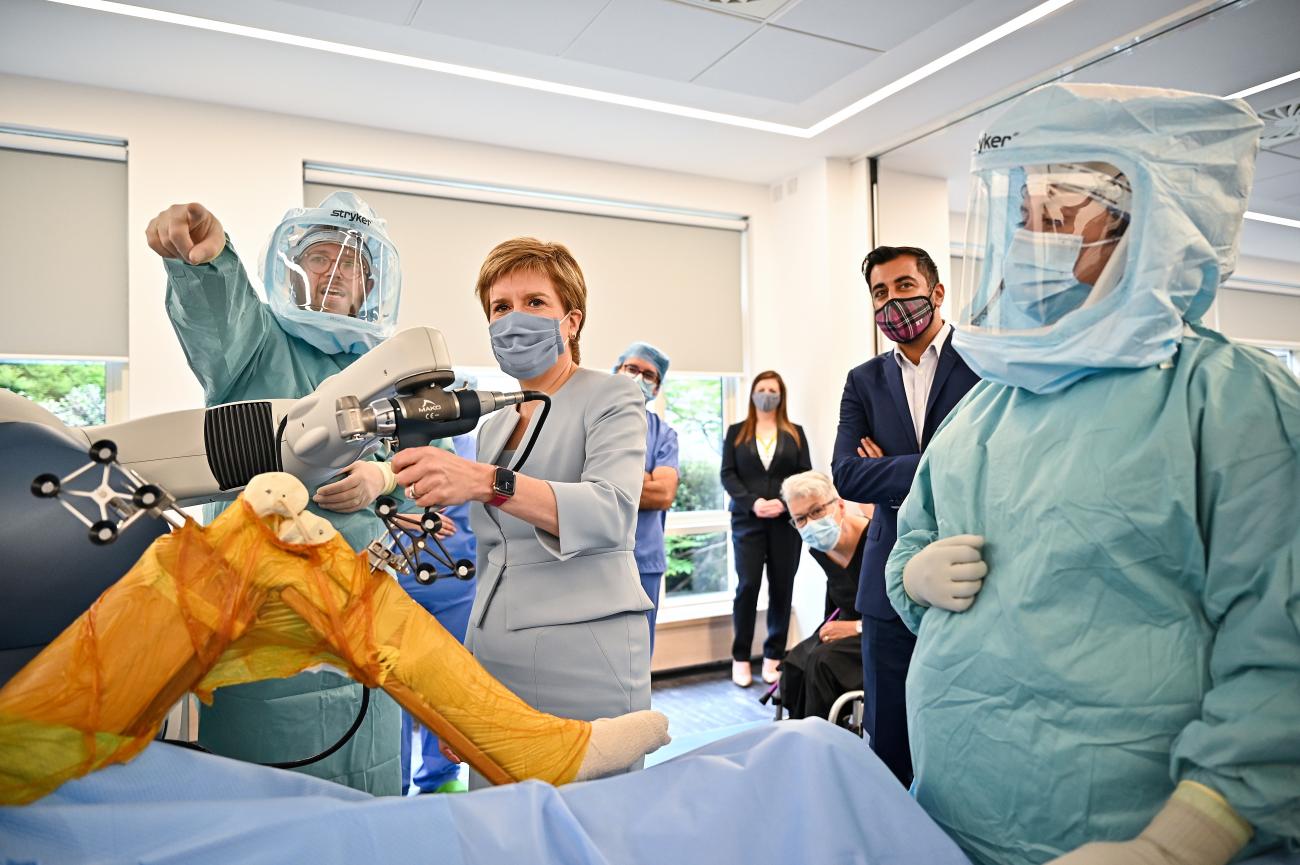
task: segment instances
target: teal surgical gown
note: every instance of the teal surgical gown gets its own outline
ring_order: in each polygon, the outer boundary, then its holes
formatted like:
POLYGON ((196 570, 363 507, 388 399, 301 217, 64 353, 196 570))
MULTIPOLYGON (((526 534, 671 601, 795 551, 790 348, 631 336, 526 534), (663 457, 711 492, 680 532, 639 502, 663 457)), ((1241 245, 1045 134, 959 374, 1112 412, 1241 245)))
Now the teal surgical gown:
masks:
POLYGON ((1089 841, 1130 839, 1140 832, 1182 779, 1197 781, 1221 793, 1258 834, 1251 850, 1300 833, 1300 385, 1275 358, 1199 328, 1187 333, 1174 360, 1155 368, 1102 372, 1048 396, 985 382, 974 388, 931 443, 899 515, 899 539, 887 565, 888 596, 918 638, 906 683, 917 800, 976 862, 1003 865, 1043 862, 1089 841), (901 587, 902 566, 921 548, 939 538, 964 533, 983 534, 989 574, 972 608, 959 614, 915 605, 901 587))
MULTIPOLYGON (((173 259, 164 260, 168 277, 166 308, 190 366, 203 387, 207 405, 244 400, 303 397, 327 377, 349 366, 360 354, 327 354, 281 330, 266 304, 257 297, 230 242, 211 263, 195 266, 173 259)), ((359 710, 362 686, 340 673, 316 670, 290 678, 230 687, 216 691, 212 706, 201 711, 199 742, 218 754, 253 762, 283 762, 311 757, 329 747, 347 731, 359 710)), ((387 693, 375 690, 363 726, 337 753, 300 771, 379 795, 400 795, 400 710, 387 693)), ((348 514, 319 509, 313 502, 308 509, 330 521, 354 549, 362 549, 382 532, 382 524, 370 509, 348 514)))

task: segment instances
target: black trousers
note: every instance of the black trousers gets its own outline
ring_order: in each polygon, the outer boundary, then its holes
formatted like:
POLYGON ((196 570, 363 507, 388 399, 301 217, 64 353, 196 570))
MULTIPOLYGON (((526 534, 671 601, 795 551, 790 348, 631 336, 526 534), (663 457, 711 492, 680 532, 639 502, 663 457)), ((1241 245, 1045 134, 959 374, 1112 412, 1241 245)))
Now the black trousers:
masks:
POLYGON ((733 607, 733 633, 732 656, 734 660, 750 660, 757 605, 763 573, 766 566, 768 585, 767 635, 763 648, 763 657, 779 660, 784 657, 788 633, 794 579, 802 546, 802 539, 784 516, 766 519, 747 514, 732 514, 732 538, 738 581, 733 607))
POLYGON ((869 746, 905 787, 910 787, 913 777, 906 714, 905 682, 916 638, 898 616, 887 620, 863 616, 862 653, 864 702, 864 733, 869 736, 869 746))
POLYGON ((860 638, 856 635, 824 643, 815 632, 791 650, 782 662, 780 684, 780 700, 789 718, 819 717, 826 718, 836 700, 846 692, 863 689, 860 638))

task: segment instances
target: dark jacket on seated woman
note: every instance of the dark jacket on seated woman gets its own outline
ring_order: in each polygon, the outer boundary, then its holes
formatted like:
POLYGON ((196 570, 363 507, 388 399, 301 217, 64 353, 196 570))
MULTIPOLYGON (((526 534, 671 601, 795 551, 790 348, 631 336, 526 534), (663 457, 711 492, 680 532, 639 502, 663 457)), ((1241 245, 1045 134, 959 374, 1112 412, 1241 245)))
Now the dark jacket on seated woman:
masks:
MULTIPOLYGON (((836 699, 845 692, 862 689, 861 636, 854 635, 827 642, 821 640, 819 633, 814 633, 787 653, 781 667, 780 693, 782 704, 790 718, 826 717, 836 699)), ((826 553, 816 550, 809 551, 827 575, 826 617, 839 608, 838 621, 858 621, 861 617, 854 607, 867 534, 864 529, 848 567, 838 566, 826 553)))

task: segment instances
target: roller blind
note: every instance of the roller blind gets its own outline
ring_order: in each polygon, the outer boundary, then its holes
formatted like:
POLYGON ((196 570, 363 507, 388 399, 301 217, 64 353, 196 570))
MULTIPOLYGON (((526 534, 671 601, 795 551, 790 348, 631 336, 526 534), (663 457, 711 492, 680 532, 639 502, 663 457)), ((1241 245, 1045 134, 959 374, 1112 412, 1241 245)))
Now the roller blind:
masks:
POLYGON ((0 276, 5 308, 0 318, 0 355, 123 358, 127 355, 127 167, 125 162, 21 150, 0 149, 0 188, 4 193, 4 205, 0 212, 0 276))
POLYGON ((443 331, 455 365, 496 366, 488 341, 486 319, 474 291, 479 269, 488 252, 498 243, 517 236, 530 236, 567 245, 581 266, 588 286, 588 309, 581 344, 583 366, 606 369, 631 341, 648 341, 670 355, 675 370, 732 373, 743 370, 741 299, 742 235, 740 231, 438 197, 434 196, 307 182, 304 200, 312 207, 335 189, 353 189, 386 220, 402 262, 403 286, 399 327, 428 325, 443 331))
POLYGON ((1216 302, 1219 331, 1234 339, 1274 343, 1284 345, 1300 342, 1300 295, 1282 294, 1220 288, 1216 302))

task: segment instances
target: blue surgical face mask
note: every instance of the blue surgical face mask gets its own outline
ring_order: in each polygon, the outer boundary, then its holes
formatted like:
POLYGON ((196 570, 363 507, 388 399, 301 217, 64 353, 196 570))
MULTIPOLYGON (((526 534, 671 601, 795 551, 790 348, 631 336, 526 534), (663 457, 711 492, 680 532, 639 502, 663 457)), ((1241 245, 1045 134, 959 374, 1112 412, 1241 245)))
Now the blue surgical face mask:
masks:
POLYGON ((642 375, 625 372, 622 374, 630 376, 637 383, 641 390, 647 403, 652 402, 656 396, 656 391, 655 386, 646 381, 642 375))
POLYGON ((781 400, 780 394, 767 392, 754 392, 751 398, 754 405, 759 411, 768 412, 775 411, 780 404, 781 400))
POLYGON ((842 524, 836 521, 834 515, 828 515, 820 519, 807 522, 803 527, 798 530, 801 537, 810 547, 818 551, 827 552, 833 549, 838 542, 842 529, 842 524))
POLYGON ((1005 297, 1038 324, 1050 325, 1082 304, 1093 287, 1080 282, 1074 274, 1075 265, 1085 245, 1079 235, 1067 233, 1062 234, 1040 233, 1018 228, 1009 246, 1003 266, 1003 291, 1005 297))
POLYGON ((535 378, 551 368, 564 352, 564 340, 560 331, 560 325, 567 315, 557 319, 514 310, 489 324, 489 332, 493 353, 502 372, 521 380, 535 378))

